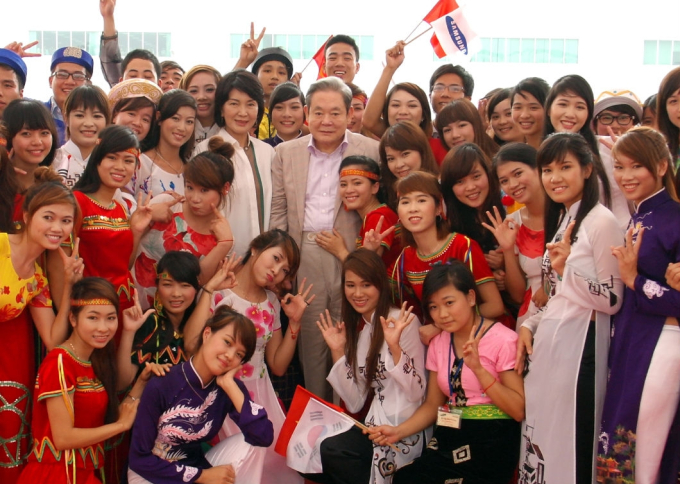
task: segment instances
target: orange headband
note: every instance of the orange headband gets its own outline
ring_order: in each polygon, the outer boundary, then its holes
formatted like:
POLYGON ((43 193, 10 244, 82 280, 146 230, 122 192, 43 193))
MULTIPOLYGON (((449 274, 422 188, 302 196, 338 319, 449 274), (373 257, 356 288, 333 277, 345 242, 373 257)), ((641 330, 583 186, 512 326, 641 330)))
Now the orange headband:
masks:
POLYGON ((355 169, 345 169, 340 172, 340 177, 356 175, 354 176, 362 176, 370 179, 375 181, 379 181, 380 179, 379 175, 368 171, 355 169))
POLYGON ((107 299, 101 298, 95 298, 93 299, 81 299, 71 300, 70 303, 72 307, 79 307, 93 305, 113 305, 113 302, 107 299))
MULTIPOLYGON (((140 155, 140 149, 136 148, 130 148, 122 151, 125 152, 133 154, 134 156, 138 158, 140 155)), ((102 139, 100 138, 98 138, 95 142, 96 145, 99 145, 101 143, 102 139)))

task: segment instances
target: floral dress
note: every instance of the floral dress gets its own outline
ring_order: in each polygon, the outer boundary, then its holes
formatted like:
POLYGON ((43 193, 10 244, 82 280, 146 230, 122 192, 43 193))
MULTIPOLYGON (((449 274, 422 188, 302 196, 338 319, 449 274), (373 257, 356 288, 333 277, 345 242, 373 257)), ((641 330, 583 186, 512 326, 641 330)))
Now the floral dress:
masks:
MULTIPOLYGON (((252 400, 265 408, 274 429, 274 442, 276 442, 285 418, 283 410, 273 387, 266 367, 265 356, 266 343, 271 339, 275 331, 281 331, 280 315, 281 306, 274 293, 267 291, 267 298, 264 302, 253 303, 240 297, 230 290, 214 292, 211 310, 221 305, 227 305, 252 321, 256 329, 257 340, 255 353, 249 362, 244 365, 238 377, 245 385, 248 390, 252 400)), ((267 449, 261 483, 283 484, 292 483, 303 483, 302 478, 294 471, 287 467, 285 458, 275 453, 273 444, 267 449)), ((231 419, 226 418, 220 433, 221 439, 242 432, 231 419)))
POLYGON ((20 278, 13 267, 8 234, 0 232, 0 335, 12 343, 5 345, 0 355, 0 443, 0 482, 7 484, 15 483, 31 450, 30 438, 30 423, 31 391, 36 378, 35 366, 33 328, 27 306, 42 307, 52 307, 47 279, 37 263, 33 276, 27 279, 20 278))

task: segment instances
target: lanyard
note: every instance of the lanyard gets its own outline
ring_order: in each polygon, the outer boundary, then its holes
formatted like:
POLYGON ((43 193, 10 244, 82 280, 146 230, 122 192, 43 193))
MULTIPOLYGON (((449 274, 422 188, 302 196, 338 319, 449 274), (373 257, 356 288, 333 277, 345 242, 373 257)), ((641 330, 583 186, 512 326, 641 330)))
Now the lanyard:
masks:
MULTIPOLYGON (((450 369, 449 388, 450 392, 449 393, 450 397, 453 397, 454 393, 454 383, 459 377, 461 373, 464 360, 462 357, 459 359, 455 351, 454 338, 454 334, 450 332, 450 349, 448 357, 448 366, 451 370, 450 369), (456 361, 455 369, 452 365, 451 357, 452 352, 456 361)), ((482 317, 480 324, 476 331, 474 335, 476 337, 478 334, 484 323, 484 317, 482 317)))

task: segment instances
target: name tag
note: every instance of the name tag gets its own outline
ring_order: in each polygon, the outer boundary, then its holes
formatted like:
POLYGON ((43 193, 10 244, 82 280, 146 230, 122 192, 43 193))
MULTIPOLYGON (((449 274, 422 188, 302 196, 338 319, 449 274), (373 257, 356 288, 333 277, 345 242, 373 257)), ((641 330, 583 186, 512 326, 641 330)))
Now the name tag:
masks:
POLYGON ((455 408, 450 408, 447 406, 439 407, 438 412, 437 425, 451 428, 460 429, 461 423, 462 410, 455 408))

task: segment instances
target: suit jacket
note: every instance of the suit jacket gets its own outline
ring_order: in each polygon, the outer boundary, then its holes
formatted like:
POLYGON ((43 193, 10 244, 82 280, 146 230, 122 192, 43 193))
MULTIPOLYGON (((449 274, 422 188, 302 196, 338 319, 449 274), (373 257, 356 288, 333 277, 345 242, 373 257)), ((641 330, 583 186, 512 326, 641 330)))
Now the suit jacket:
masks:
MULTIPOLYGON (((279 144, 276 148, 276 154, 272 163, 272 182, 273 188, 270 229, 278 228, 287 231, 296 242, 301 247, 305 213, 305 202, 310 154, 308 147, 312 134, 279 144)), ((335 203, 335 213, 334 226, 342 236, 345 242, 347 249, 351 251, 355 246, 361 223, 360 219, 355 211, 346 211, 343 206, 338 191, 338 196, 335 203)), ((362 154, 379 162, 378 141, 347 131, 348 145, 342 157, 362 154)))

